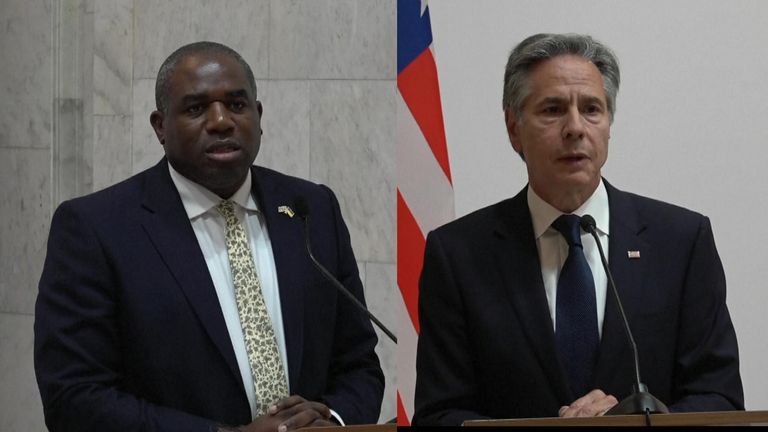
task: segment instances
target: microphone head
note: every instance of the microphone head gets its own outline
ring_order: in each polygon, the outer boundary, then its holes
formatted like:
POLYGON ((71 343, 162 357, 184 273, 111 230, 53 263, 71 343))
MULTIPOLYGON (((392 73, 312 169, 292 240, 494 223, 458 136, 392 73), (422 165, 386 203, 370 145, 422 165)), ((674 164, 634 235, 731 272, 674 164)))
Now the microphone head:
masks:
POLYGON ((294 205, 296 214, 301 218, 304 219, 310 214, 310 209, 308 204, 306 200, 303 196, 298 196, 295 198, 294 205))
POLYGON ((583 230, 587 232, 592 233, 596 228, 596 223, 594 219, 591 215, 585 215, 581 217, 580 225, 583 230))

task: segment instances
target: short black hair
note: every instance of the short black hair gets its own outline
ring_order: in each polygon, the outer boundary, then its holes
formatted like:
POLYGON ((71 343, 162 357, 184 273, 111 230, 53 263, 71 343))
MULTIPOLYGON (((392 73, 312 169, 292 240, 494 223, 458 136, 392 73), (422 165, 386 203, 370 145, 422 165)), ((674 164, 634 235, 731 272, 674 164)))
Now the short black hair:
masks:
POLYGON ((175 70, 180 60, 190 55, 202 53, 214 53, 227 55, 233 58, 243 67, 255 99, 257 94, 255 79, 252 71, 249 65, 238 52, 227 46, 216 42, 204 41, 199 41, 182 46, 175 51, 164 61, 159 70, 156 81, 155 89, 156 109, 165 114, 168 110, 170 87, 170 78, 175 70))

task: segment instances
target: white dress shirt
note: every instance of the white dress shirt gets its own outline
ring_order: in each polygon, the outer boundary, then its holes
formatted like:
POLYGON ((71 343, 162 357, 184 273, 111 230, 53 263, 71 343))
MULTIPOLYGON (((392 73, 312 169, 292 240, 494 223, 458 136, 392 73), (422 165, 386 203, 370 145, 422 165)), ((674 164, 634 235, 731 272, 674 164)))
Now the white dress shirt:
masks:
MULTIPOLYGON (((169 163, 171 177, 179 193, 204 257, 215 288, 231 341, 251 409, 253 419, 256 415, 256 397, 251 369, 246 349, 235 296, 225 239, 225 219, 215 208, 223 199, 202 186, 188 179, 172 168, 169 163)), ((244 225, 257 271, 266 307, 271 319, 287 380, 288 376, 286 347, 276 269, 272 248, 264 217, 251 193, 251 173, 249 169, 247 177, 242 185, 230 199, 236 204, 234 207, 236 216, 244 225)))
MULTIPOLYGON (((550 312, 553 328, 556 329, 557 284, 560 272, 568 255, 569 247, 564 237, 555 229, 550 226, 562 213, 538 196, 529 185, 527 192, 528 203, 532 219, 543 280, 550 312)), ((607 288, 607 277, 604 271, 597 246, 591 234, 582 231, 581 235, 584 252, 594 278, 598 329, 600 338, 602 334, 602 328, 604 317, 607 288)), ((607 192, 601 179, 596 190, 586 202, 572 213, 581 216, 589 214, 595 219, 598 236, 604 251, 608 260, 609 208, 607 192)))
MULTIPOLYGON (((202 251, 217 294, 251 409, 252 419, 256 418, 256 398, 251 368, 246 349, 235 296, 225 238, 225 220, 215 207, 223 200, 202 186, 188 179, 179 173, 169 164, 169 170, 202 251)), ((251 173, 249 169, 246 180, 230 199, 235 203, 234 209, 238 220, 243 221, 258 275, 266 307, 272 323, 287 382, 289 382, 287 355, 276 268, 270 240, 265 220, 251 192, 251 173)), ((344 420, 331 408, 331 415, 344 427, 344 420)))

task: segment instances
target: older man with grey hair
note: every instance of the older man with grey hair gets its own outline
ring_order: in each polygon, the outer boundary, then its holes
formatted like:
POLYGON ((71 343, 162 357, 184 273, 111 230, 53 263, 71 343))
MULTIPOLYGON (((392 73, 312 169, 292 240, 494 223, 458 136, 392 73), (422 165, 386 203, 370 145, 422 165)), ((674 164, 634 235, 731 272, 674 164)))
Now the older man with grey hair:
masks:
POLYGON ((415 425, 457 425, 468 419, 603 415, 632 392, 635 375, 632 350, 623 328, 619 304, 609 287, 596 240, 583 228, 589 220, 604 251, 640 354, 639 371, 651 392, 672 411, 711 411, 744 409, 735 332, 727 309, 725 277, 708 218, 695 212, 616 189, 602 177, 620 81, 618 62, 611 49, 587 35, 539 34, 525 39, 510 53, 504 77, 503 105, 509 140, 526 165, 529 184, 514 197, 482 209, 436 229, 428 235, 420 288, 415 425))

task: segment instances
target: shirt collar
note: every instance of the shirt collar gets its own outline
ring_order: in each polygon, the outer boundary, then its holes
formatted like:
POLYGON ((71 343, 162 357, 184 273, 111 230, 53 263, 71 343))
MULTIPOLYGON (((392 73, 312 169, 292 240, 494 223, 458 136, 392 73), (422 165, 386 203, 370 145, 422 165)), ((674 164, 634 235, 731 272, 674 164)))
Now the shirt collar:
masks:
MULTIPOLYGON (((185 210, 189 219, 192 220, 206 213, 219 204, 223 200, 219 196, 207 189, 203 186, 187 178, 174 169, 169 162, 168 166, 171 178, 179 193, 185 210)), ((229 199, 247 210, 258 211, 258 207, 251 193, 251 171, 249 168, 246 178, 241 186, 229 199)))
MULTIPOLYGON (((581 216, 588 214, 595 219, 597 231, 608 236, 609 232, 609 205, 607 191, 601 178, 596 189, 590 197, 577 209, 572 213, 581 216)), ((555 208, 537 195, 530 185, 527 189, 527 196, 529 209, 532 219, 535 237, 537 239, 541 237, 558 217, 564 213, 555 208)))

